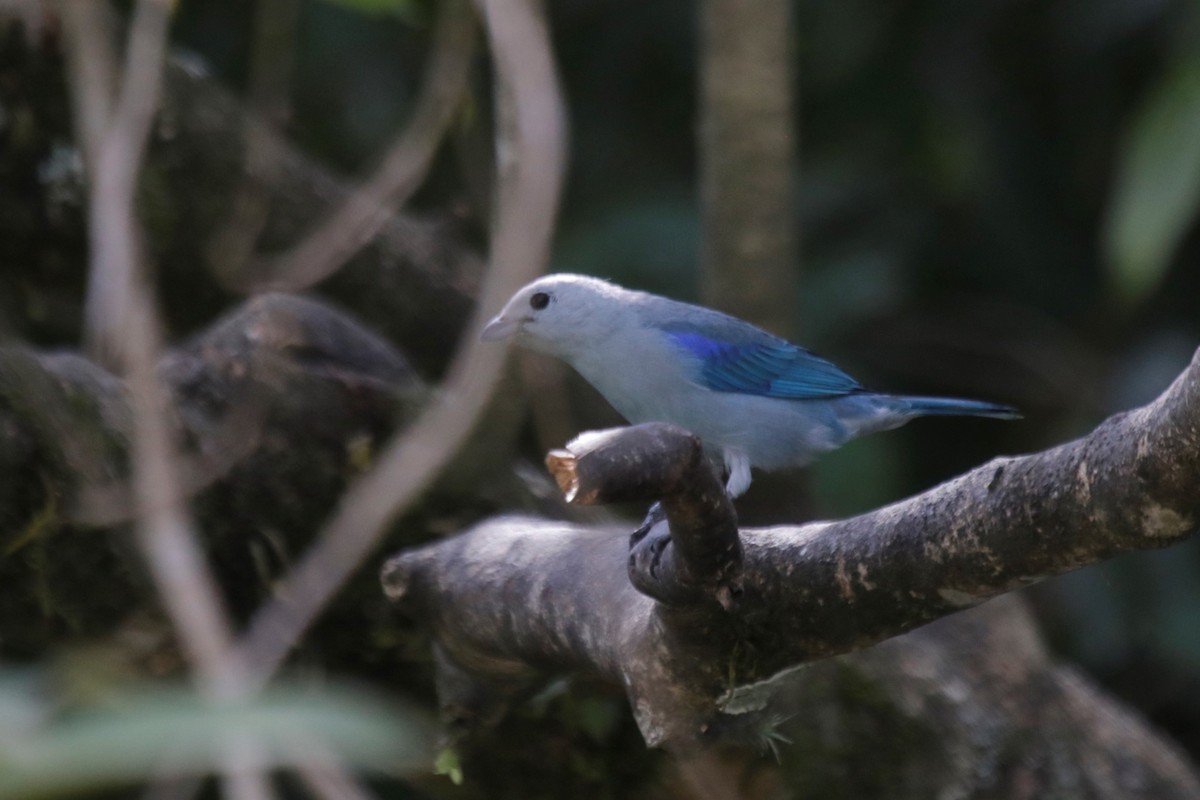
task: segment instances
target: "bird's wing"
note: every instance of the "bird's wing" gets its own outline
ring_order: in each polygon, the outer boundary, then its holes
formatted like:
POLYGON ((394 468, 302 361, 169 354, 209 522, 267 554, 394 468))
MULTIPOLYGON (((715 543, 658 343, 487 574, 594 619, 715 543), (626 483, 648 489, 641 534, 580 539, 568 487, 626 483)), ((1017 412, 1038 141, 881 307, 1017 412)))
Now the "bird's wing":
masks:
POLYGON ((837 397, 863 391, 861 384, 832 363, 788 342, 746 325, 744 329, 724 333, 704 330, 692 326, 672 326, 662 329, 673 343, 696 359, 698 367, 697 382, 714 391, 734 392, 786 399, 812 399, 837 397))

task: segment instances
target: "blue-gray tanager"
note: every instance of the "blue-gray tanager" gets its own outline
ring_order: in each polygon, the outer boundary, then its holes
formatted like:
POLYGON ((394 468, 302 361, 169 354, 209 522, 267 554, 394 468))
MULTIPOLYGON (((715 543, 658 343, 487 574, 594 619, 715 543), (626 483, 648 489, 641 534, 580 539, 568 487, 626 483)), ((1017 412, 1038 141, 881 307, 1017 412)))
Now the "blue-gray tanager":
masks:
POLYGON ((858 436, 895 428, 921 415, 959 415, 1014 419, 1020 415, 1009 406, 971 400, 887 395, 870 391, 832 363, 744 321, 716 311, 617 286, 594 277, 552 273, 521 288, 480 334, 485 341, 512 338, 520 345, 561 358, 581 374, 631 423, 658 421, 675 423, 698 434, 708 449, 722 457, 728 473, 727 490, 735 498, 751 485, 751 466, 768 470, 802 465, 858 436))

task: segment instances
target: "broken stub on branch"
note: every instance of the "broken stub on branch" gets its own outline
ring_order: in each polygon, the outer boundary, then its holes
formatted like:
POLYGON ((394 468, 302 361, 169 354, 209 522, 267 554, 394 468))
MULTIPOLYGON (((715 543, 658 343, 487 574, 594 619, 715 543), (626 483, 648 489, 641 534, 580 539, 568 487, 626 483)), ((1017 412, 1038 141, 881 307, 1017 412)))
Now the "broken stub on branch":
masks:
POLYGON ((494 519, 461 536, 396 556, 383 567, 384 588, 400 610, 430 625, 434 637, 441 703, 451 725, 467 728, 494 720, 507 704, 551 673, 580 669, 623 683, 633 697, 643 731, 653 744, 685 736, 676 723, 686 717, 691 734, 703 734, 706 700, 728 674, 724 656, 736 641, 732 614, 741 595, 743 556, 733 507, 697 436, 674 426, 657 423, 585 434, 547 457, 547 465, 570 503, 585 504, 624 502, 657 503, 646 523, 631 536, 628 528, 579 528, 568 523, 513 517, 494 519), (703 686, 703 700, 680 687, 703 686), (663 644, 680 655, 661 659, 663 644), (705 650, 703 658, 684 657, 705 650))

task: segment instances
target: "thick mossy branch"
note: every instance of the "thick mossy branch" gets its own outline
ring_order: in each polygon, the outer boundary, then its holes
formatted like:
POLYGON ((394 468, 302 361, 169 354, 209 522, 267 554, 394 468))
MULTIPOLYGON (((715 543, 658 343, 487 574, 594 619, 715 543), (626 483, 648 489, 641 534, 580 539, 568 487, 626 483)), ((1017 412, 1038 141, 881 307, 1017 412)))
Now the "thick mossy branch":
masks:
MULTIPOLYGON (((754 698, 763 682, 795 666, 876 643, 1020 586, 1125 552, 1167 546, 1194 533, 1200 513, 1200 370, 1196 359, 1161 397, 1144 408, 1115 416, 1082 439, 1034 455, 1001 458, 913 498, 843 521, 740 531, 743 558, 722 604, 695 602, 690 569, 662 570, 648 593, 635 567, 626 578, 631 548, 622 532, 525 518, 491 519, 461 536, 396 556, 384 567, 384 588, 399 606, 430 625, 444 660, 458 671, 456 682, 496 705, 495 694, 478 690, 503 684, 506 696, 544 672, 581 669, 619 681, 626 687, 643 732, 651 744, 703 740, 723 713, 759 709, 754 698), (677 596, 665 580, 686 588, 677 596)), ((696 542, 720 542, 732 514, 709 504, 706 482, 715 480, 690 434, 667 425, 647 425, 583 439, 574 452, 550 458, 557 475, 582 499, 661 499, 669 517, 631 545, 658 548, 657 563, 714 563, 691 549, 696 542)))
MULTIPOLYGON (((337 387, 337 402, 346 402, 343 395, 391 397, 391 409, 413 411, 424 398, 424 386, 396 350, 341 313, 317 301, 293 295, 267 293, 249 301, 182 346, 167 352, 157 368, 174 401, 171 421, 185 453, 180 468, 185 491, 189 496, 212 484, 259 447, 269 417, 279 418, 290 407, 322 408, 336 399, 321 395, 322 386, 337 387)), ((133 505, 126 476, 132 414, 124 381, 88 360, 73 353, 46 353, 16 346, 0 348, 0 415, 33 440, 55 473, 46 477, 65 499, 64 522, 107 527, 129 520, 133 505)))
MULTIPOLYGON (((412 417, 426 397, 425 385, 398 351, 349 316, 316 300, 292 295, 265 294, 248 301, 163 357, 158 372, 171 397, 171 424, 179 446, 181 481, 205 532, 205 542, 235 612, 246 613, 271 591, 269 584, 291 553, 303 548, 348 481, 370 460, 374 442, 412 417)), ((33 658, 73 637, 95 639, 128 619, 149 597, 143 575, 130 565, 124 538, 81 529, 124 525, 134 510, 128 470, 132 414, 125 382, 80 355, 0 345, 0 462, 5 478, 0 494, 0 619, 6 653, 33 658)))

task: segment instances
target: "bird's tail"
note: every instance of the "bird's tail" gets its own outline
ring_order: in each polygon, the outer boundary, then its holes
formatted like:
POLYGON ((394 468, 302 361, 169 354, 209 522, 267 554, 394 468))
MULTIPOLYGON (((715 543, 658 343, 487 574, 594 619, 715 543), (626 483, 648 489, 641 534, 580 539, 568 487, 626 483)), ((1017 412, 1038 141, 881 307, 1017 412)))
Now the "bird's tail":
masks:
POLYGON ((900 398, 907 403, 912 413, 919 415, 972 416, 1011 420, 1018 419, 1022 416, 1016 408, 1007 405, 966 399, 931 397, 907 397, 900 398))

